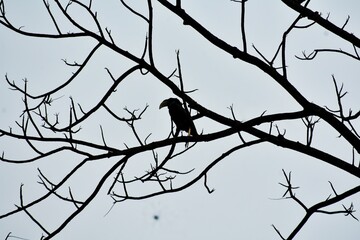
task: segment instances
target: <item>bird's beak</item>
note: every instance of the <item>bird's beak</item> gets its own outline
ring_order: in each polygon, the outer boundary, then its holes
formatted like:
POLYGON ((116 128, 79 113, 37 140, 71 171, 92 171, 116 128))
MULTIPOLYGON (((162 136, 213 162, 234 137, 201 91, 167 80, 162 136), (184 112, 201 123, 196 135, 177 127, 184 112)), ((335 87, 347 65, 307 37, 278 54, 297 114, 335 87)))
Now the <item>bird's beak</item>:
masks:
POLYGON ((165 100, 159 105, 159 109, 160 109, 167 106, 168 105, 168 101, 166 100, 165 100))

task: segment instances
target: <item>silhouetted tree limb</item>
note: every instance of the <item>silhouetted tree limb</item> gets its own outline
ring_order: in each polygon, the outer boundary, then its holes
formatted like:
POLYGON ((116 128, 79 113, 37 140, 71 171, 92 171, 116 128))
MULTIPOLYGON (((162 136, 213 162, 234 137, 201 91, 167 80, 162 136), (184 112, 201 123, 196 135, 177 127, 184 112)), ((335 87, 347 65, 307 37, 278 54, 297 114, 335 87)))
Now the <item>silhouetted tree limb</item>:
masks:
MULTIPOLYGON (((337 194, 334 189, 332 184, 330 182, 332 190, 335 192, 335 196, 331 198, 330 195, 326 200, 318 202, 310 207, 308 207, 296 196, 294 192, 298 187, 293 187, 291 183, 291 171, 288 175, 283 169, 283 173, 286 179, 286 184, 279 183, 286 188, 286 191, 282 197, 286 199, 292 199, 304 209, 306 213, 305 215, 299 223, 291 233, 286 239, 292 239, 295 237, 295 236, 301 229, 309 219, 314 213, 335 214, 340 214, 342 213, 346 215, 344 216, 351 215, 355 220, 359 220, 353 215, 354 210, 353 207, 353 203, 348 209, 343 205, 344 210, 336 211, 327 211, 322 209, 339 202, 351 196, 360 192, 360 186, 357 186, 344 192, 341 194, 337 194)), ((282 239, 285 239, 280 233, 280 231, 273 226, 274 228, 282 239)))

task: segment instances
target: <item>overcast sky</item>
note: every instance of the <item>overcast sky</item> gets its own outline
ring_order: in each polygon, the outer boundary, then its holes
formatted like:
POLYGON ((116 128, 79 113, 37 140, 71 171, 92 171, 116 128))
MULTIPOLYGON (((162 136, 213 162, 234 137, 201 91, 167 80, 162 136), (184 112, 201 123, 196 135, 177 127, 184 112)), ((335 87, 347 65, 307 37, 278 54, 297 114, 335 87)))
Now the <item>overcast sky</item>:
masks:
MULTIPOLYGON (((201 181, 184 191, 141 201, 127 201, 117 204, 106 214, 112 206, 112 200, 106 193, 112 181, 107 182, 99 196, 54 239, 125 239, 130 240, 153 239, 280 239, 271 226, 273 224, 286 236, 293 230, 305 212, 291 200, 278 200, 285 191, 278 183, 285 181, 281 170, 292 171, 293 184, 300 187, 296 195, 309 206, 327 198, 332 192, 328 181, 332 182, 339 193, 359 184, 359 180, 318 160, 265 143, 239 151, 225 159, 208 173, 208 186, 216 189, 212 194, 208 194, 201 181)), ((201 104, 221 114, 231 117, 229 106, 233 105, 237 119, 244 121, 260 115, 265 111, 272 113, 300 110, 300 106, 273 80, 258 69, 233 58, 212 45, 155 1, 154 6, 154 57, 156 65, 167 76, 176 68, 176 50, 180 50, 181 65, 186 90, 199 89, 190 95, 201 104)), ((66 66, 61 59, 81 63, 97 42, 86 38, 59 40, 40 39, 22 36, 0 26, 0 97, 1 129, 12 128, 17 131, 15 121, 21 121, 20 115, 23 108, 20 94, 10 90, 5 80, 5 74, 19 85, 27 78, 30 92, 39 94, 63 83, 77 69, 66 66)), ((290 34, 288 45, 288 63, 289 79, 309 101, 336 109, 336 97, 331 77, 332 73, 348 93, 345 99, 345 108, 360 109, 358 92, 360 71, 357 62, 336 54, 323 54, 311 62, 298 61, 294 56, 305 50, 308 54, 315 48, 332 48, 352 51, 352 46, 316 25, 306 30, 298 29, 290 34)), ((152 132, 149 142, 166 138, 170 128, 170 120, 167 110, 157 108, 161 101, 172 96, 171 91, 151 76, 135 73, 120 84, 116 92, 108 101, 109 106, 121 116, 127 116, 124 107, 133 110, 150 106, 137 126, 142 139, 152 132)), ((51 114, 60 113, 60 124, 66 125, 70 96, 87 111, 100 99, 112 82, 104 67, 110 69, 114 76, 118 76, 134 64, 106 48, 101 48, 78 79, 53 97, 57 99, 49 110, 51 114)), ((0 214, 14 209, 14 204, 19 204, 19 186, 24 183, 24 201, 29 202, 46 192, 37 182, 38 168, 56 183, 81 159, 68 154, 54 156, 29 165, 14 165, 0 162, 0 214)), ((269 60, 273 56, 284 32, 296 17, 296 13, 280 1, 249 0, 247 4, 246 27, 249 53, 258 56, 250 45, 254 44, 269 60)), ((127 11, 118 1, 94 1, 93 5, 102 26, 110 29, 117 44, 138 56, 142 54, 147 28, 145 21, 127 11)), ((240 5, 230 1, 185 1, 181 2, 185 10, 216 35, 233 45, 241 48, 240 20, 240 5)), ((183 171, 195 169, 190 175, 177 177, 173 184, 178 187, 197 174, 223 152, 239 143, 237 135, 217 141, 200 144, 182 156, 169 162, 169 167, 183 171)), ((313 215, 296 239, 357 239, 360 234, 360 222, 342 215, 313 215)), ((56 33, 42 1, 7 0, 5 4, 8 17, 14 25, 25 31, 56 33)), ((108 146, 124 148, 124 143, 134 147, 137 141, 126 124, 121 125, 102 110, 84 124, 77 138, 90 139, 101 145, 100 123, 103 127, 108 146)), ((309 7, 325 15, 330 13, 329 20, 341 27, 349 14, 351 17, 346 30, 360 36, 359 0, 327 1, 313 0, 309 7)), ((313 145, 351 162, 351 147, 323 122, 316 126, 313 145)), ((77 197, 85 197, 92 189, 97 180, 117 159, 90 163, 70 183, 77 197)), ((41 231, 22 213, 0 220, 0 239, 4 239, 9 232, 24 239, 40 239, 41 231)), ((56 228, 72 207, 61 207, 54 197, 45 204, 33 207, 31 211, 40 220, 47 221, 49 229, 56 228)), ((9 159, 20 159, 33 154, 25 144, 6 138, 0 138, 0 149, 9 159)), ((150 153, 140 155, 130 161, 125 177, 139 176, 149 169, 150 153)), ((286 128, 289 138, 304 142, 307 129, 299 122, 278 123, 281 130, 286 128)), ((208 120, 201 119, 194 122, 199 132, 209 133, 224 128, 208 120)), ((70 13, 89 29, 95 29, 83 11, 70 7, 70 13)), ((146 1, 127 1, 142 14, 147 15, 146 1)), ((143 184, 130 189, 135 196, 157 188, 143 184)), ((357 195, 342 202, 348 207, 352 201, 358 211, 360 199, 357 195)), ((67 22, 60 21, 63 32, 75 30, 67 22)), ((158 154, 164 157, 168 149, 159 149, 158 154)), ((335 209, 340 210, 342 204, 337 204, 335 209)), ((305 25, 309 22, 305 19, 300 22, 305 25)), ((244 135, 248 141, 252 137, 244 135)))

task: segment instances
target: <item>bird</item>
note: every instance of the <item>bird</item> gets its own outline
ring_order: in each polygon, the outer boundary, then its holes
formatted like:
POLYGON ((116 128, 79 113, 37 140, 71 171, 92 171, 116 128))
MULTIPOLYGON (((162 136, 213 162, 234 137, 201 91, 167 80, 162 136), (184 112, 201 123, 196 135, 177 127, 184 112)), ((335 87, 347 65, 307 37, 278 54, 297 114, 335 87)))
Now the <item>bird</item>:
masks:
POLYGON ((170 99, 166 99, 159 105, 159 109, 163 108, 164 107, 168 107, 169 112, 171 119, 175 124, 178 130, 186 131, 189 135, 194 136, 198 136, 195 126, 189 112, 184 109, 181 102, 176 98, 168 98, 170 99))

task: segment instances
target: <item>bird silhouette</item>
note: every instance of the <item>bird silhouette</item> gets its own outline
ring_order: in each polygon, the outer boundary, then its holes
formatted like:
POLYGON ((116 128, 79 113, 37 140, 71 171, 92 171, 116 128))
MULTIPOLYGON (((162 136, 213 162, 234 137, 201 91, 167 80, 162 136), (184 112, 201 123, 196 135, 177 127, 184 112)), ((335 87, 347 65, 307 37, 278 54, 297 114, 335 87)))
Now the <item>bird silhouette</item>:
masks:
POLYGON ((178 130, 187 131, 188 135, 197 136, 198 134, 192 119, 188 111, 185 110, 181 102, 176 98, 168 98, 170 99, 166 99, 160 104, 159 109, 163 108, 164 107, 168 107, 169 113, 172 120, 175 124, 178 130))

